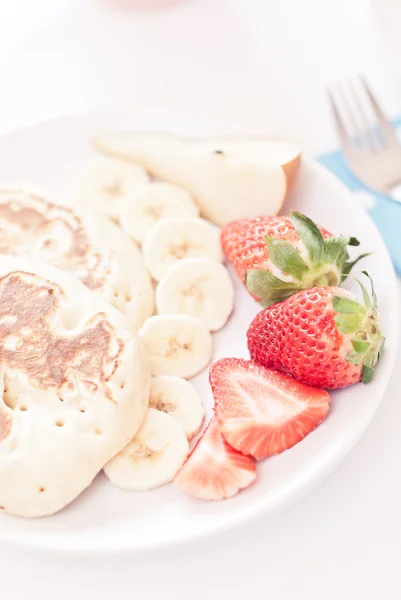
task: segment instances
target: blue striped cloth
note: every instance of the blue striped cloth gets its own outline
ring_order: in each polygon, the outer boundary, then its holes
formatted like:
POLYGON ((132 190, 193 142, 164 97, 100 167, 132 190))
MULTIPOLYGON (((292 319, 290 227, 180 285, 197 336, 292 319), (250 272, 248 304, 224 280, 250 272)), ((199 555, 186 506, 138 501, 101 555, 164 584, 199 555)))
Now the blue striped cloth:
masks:
MULTIPOLYGON (((351 172, 347 166, 340 151, 336 151, 319 156, 318 159, 323 165, 331 171, 348 187, 353 191, 366 209, 376 224, 382 236, 386 243, 393 260, 396 271, 401 275, 401 204, 391 200, 387 197, 376 193, 364 187, 361 183, 351 172)), ((394 123, 395 128, 401 129, 401 118, 394 123)))

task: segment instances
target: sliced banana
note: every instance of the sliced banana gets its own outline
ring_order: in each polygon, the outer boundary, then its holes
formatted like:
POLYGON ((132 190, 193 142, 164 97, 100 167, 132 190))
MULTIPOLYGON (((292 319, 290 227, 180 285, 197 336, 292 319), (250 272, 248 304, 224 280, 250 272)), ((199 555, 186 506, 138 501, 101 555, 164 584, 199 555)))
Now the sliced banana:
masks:
POLYGON ((200 319, 211 331, 215 331, 223 327, 232 311, 234 300, 234 288, 227 269, 221 264, 213 260, 204 258, 187 258, 179 261, 171 266, 159 283, 156 289, 156 297, 157 313, 162 314, 185 314, 200 319))
POLYGON ((210 362, 212 355, 212 337, 206 326, 198 319, 185 315, 157 315, 149 318, 138 332, 144 343, 150 358, 152 374, 153 376, 168 375, 173 375, 187 379, 202 371, 210 362))
POLYGON ((218 228, 207 221, 199 218, 168 218, 160 221, 153 227, 146 237, 142 249, 145 262, 153 278, 158 281, 164 276, 170 266, 181 259, 188 258, 203 257, 222 262, 223 256, 220 241, 220 233, 218 228))
POLYGON ((199 209, 194 203, 189 193, 182 189, 172 184, 161 182, 154 182, 143 186, 128 197, 123 198, 120 204, 120 226, 138 243, 142 244, 147 234, 157 222, 163 218, 176 217, 197 217, 199 213, 199 209))
POLYGON ((190 383, 184 379, 174 376, 159 376, 152 379, 149 401, 149 407, 165 412, 173 418, 183 429, 188 440, 192 439, 200 430, 205 416, 205 410, 200 397, 195 387, 190 383))
POLYGON ((132 441, 104 467, 104 472, 112 484, 125 490, 142 491, 153 489, 171 481, 186 460, 189 450, 188 442, 182 427, 171 417, 166 413, 150 408, 142 425, 132 441))
POLYGON ((133 192, 147 183, 149 178, 145 170, 141 167, 123 160, 115 158, 99 158, 88 165, 79 182, 77 193, 77 200, 81 206, 91 210, 99 211, 114 220, 118 220, 119 214, 119 204, 126 196, 130 196, 133 192))

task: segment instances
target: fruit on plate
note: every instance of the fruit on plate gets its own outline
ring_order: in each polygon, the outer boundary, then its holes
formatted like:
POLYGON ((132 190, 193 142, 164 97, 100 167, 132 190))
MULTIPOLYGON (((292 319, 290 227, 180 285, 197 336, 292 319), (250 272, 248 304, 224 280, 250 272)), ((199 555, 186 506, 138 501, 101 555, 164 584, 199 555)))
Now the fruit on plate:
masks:
POLYGON ((109 461, 104 468, 104 472, 113 485, 125 490, 142 491, 153 489, 171 481, 186 459, 189 452, 188 442, 182 427, 168 414, 149 408, 143 424, 130 443, 116 456, 109 461))
POLYGON ((212 337, 207 327, 198 319, 185 315, 172 315, 157 315, 149 318, 138 332, 143 341, 150 358, 152 374, 153 376, 172 375, 185 378, 189 378, 201 372, 210 362, 212 355, 212 337))
POLYGON ((152 378, 149 400, 149 407, 165 412, 173 418, 183 429, 188 440, 189 440, 199 433, 204 420, 205 412, 201 399, 195 387, 186 380, 179 377, 166 375, 152 378))
POLYGON ((103 135, 94 140, 95 147, 108 155, 129 159, 140 165, 150 173, 163 180, 183 187, 190 192, 201 209, 202 215, 219 225, 223 225, 235 219, 256 216, 260 214, 277 214, 282 206, 298 172, 300 161, 300 149, 298 145, 291 142, 248 137, 231 137, 195 139, 186 139, 167 134, 118 132, 103 135))
POLYGON ((256 466, 254 462, 249 456, 245 456, 231 447, 222 436, 217 419, 213 418, 188 458, 176 476, 174 481, 181 490, 197 498, 207 500, 221 500, 234 496, 242 489, 249 486, 256 478, 256 466))
POLYGON ((234 289, 229 273, 223 265, 213 260, 205 258, 189 258, 180 260, 171 266, 159 283, 156 289, 156 295, 157 313, 162 314, 186 314, 200 319, 211 331, 215 331, 224 326, 233 309, 234 297, 234 289))
POLYGON ((261 216, 251 219, 242 219, 231 223, 222 228, 221 237, 223 250, 249 292, 265 306, 281 301, 302 289, 323 285, 339 285, 346 277, 355 263, 366 255, 362 255, 353 261, 349 260, 347 246, 360 245, 356 239, 344 236, 335 237, 324 229, 315 225, 311 219, 293 210, 290 217, 281 215, 277 217, 261 216))
POLYGON ((250 326, 247 334, 249 351, 252 359, 262 365, 273 368, 288 374, 310 385, 327 389, 341 388, 360 381, 367 383, 373 379, 375 366, 380 357, 384 340, 377 321, 377 302, 372 283, 372 298, 364 287, 360 284, 363 292, 364 304, 359 303, 349 292, 337 287, 319 287, 301 291, 285 301, 264 310, 255 317, 250 326))
POLYGON ((147 234, 155 224, 163 218, 174 217, 197 217, 199 214, 199 209, 194 203, 189 193, 179 187, 163 182, 152 182, 139 188, 130 195, 123 198, 119 204, 119 224, 137 243, 142 244, 147 234))
POLYGON ((154 311, 154 294, 151 278, 146 268, 140 251, 134 242, 106 217, 96 212, 82 211, 76 208, 72 209, 61 204, 45 189, 26 184, 0 185, 1 254, 11 254, 42 261, 69 273, 121 311, 125 315, 129 329, 136 331, 154 311))
POLYGON ((223 436, 230 445, 241 453, 260 459, 282 452, 292 447, 318 426, 328 413, 330 397, 328 393, 306 385, 280 372, 265 368, 252 361, 236 358, 223 358, 212 365, 210 371, 210 382, 215 402, 215 411, 223 436))
POLYGON ((99 212, 114 220, 118 220, 119 214, 119 202, 126 197, 131 195, 134 191, 145 184, 149 181, 149 177, 143 168, 126 160, 115 158, 103 157, 95 160, 87 166, 78 183, 76 194, 76 201, 79 206, 86 209, 99 212))
POLYGON ((62 509, 86 489, 108 461, 125 447, 140 427, 147 410, 150 385, 150 368, 148 359, 141 343, 127 328, 122 314, 71 276, 45 264, 3 254, 0 260, 0 504, 9 513, 26 517, 38 517, 52 514, 62 509))
POLYGON ((154 226, 146 237, 142 249, 146 265, 153 278, 158 281, 165 275, 169 267, 181 259, 198 257, 209 258, 219 262, 223 262, 223 254, 221 248, 218 228, 204 219, 178 217, 162 219, 154 226))

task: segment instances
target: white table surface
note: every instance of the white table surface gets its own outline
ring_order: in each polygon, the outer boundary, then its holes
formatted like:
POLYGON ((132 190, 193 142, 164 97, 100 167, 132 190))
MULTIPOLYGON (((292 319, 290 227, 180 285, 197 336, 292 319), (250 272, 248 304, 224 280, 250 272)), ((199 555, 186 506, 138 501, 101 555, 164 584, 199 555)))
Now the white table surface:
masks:
MULTIPOLYGON (((365 71, 390 115, 401 114, 401 77, 394 72, 374 28, 367 0, 190 0, 166 11, 149 14, 113 12, 93 0, 0 0, 0 131, 59 114, 96 109, 143 106, 203 114, 245 123, 253 128, 298 139, 309 152, 320 152, 336 145, 324 94, 324 84, 346 74, 365 71)), ((49 555, 0 546, 0 595, 6 599, 85 599, 89 593, 100 600, 125 596, 149 599, 251 598, 327 600, 375 599, 398 600, 401 596, 401 401, 397 376, 401 368, 401 352, 395 373, 379 412, 361 440, 336 471, 302 500, 270 520, 260 520, 247 527, 197 544, 138 557, 88 559, 49 555)))

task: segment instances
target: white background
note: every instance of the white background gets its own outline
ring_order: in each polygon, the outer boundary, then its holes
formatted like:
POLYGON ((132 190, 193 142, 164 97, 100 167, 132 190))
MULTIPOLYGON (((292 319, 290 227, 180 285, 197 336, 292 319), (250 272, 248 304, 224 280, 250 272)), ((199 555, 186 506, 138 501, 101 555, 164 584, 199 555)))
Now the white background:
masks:
MULTIPOLYGON (((365 72, 390 115, 401 114, 401 82, 378 39, 367 0, 189 0, 168 10, 145 14, 114 11, 95 0, 0 0, 0 131, 41 119, 70 112, 121 107, 145 107, 204 114, 246 124, 258 130, 298 139, 306 150, 317 153, 336 145, 327 107, 324 86, 337 78, 360 71, 365 72)), ((401 354, 392 381, 375 419, 355 449, 329 478, 300 502, 269 520, 265 519, 225 535, 192 545, 139 557, 79 558, 44 554, 0 546, 0 596, 10 600, 95 597, 99 600, 121 597, 151 599, 250 598, 328 600, 374 599, 399 600, 401 594, 401 401, 397 376, 401 367, 401 354)))

